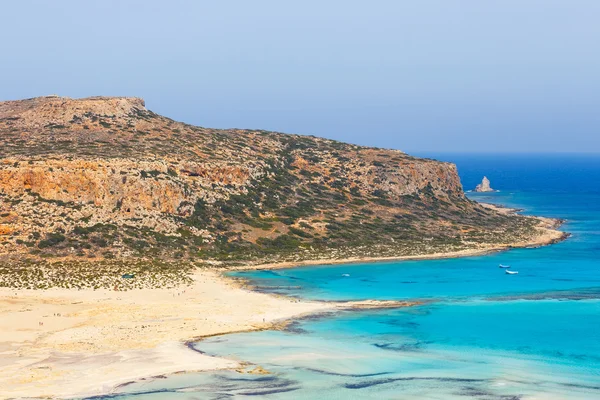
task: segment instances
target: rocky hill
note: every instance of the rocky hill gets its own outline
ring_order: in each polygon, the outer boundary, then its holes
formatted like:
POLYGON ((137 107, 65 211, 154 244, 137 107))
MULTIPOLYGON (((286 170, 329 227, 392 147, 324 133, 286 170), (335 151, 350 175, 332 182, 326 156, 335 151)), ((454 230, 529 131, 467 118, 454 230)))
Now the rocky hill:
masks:
POLYGON ((31 274, 41 274, 53 285, 78 265, 82 284, 107 285, 106 275, 115 276, 124 270, 145 274, 174 274, 190 265, 226 265, 354 256, 396 256, 458 250, 482 245, 523 241, 536 235, 536 219, 504 214, 466 199, 454 164, 412 157, 400 151, 358 146, 325 139, 258 130, 221 130, 193 126, 166 118, 146 109, 143 99, 98 97, 75 99, 51 96, 17 101, 0 102, 0 261, 0 285, 26 285, 31 274))

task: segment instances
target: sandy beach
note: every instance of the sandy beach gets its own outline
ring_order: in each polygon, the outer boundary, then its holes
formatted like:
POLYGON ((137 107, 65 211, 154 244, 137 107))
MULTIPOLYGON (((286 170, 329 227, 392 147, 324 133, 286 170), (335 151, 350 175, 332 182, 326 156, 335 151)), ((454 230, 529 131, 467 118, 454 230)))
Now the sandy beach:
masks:
MULTIPOLYGON (((187 371, 204 371, 222 369, 238 369, 248 372, 257 366, 245 366, 236 361, 203 355, 188 348, 186 342, 208 336, 243 331, 270 329, 287 320, 311 314, 359 308, 377 308, 410 306, 405 302, 382 302, 372 301, 341 303, 313 302, 254 292, 217 271, 197 270, 193 276, 193 285, 171 289, 143 289, 127 291, 50 289, 46 290, 26 290, 0 288, 0 399, 41 397, 63 398, 111 393, 118 385, 141 379, 187 371)), ((396 259, 423 259, 470 256, 517 247, 541 246, 564 239, 565 233, 556 230, 558 221, 550 219, 540 219, 539 236, 533 241, 475 248, 451 253, 392 258, 365 258, 314 260, 303 262, 251 266, 243 269, 283 268, 304 265, 381 261, 396 259)))
POLYGON ((199 371, 244 367, 235 361, 212 357, 190 350, 185 343, 195 338, 233 332, 266 329, 289 318, 322 312, 353 308, 396 307, 404 305, 397 302, 367 302, 335 303, 309 302, 252 292, 215 272, 198 270, 194 275, 194 283, 190 286, 171 290, 163 289, 134 290, 126 292, 54 289, 42 291, 0 289, 0 398, 45 397, 59 398, 110 393, 118 385, 139 379, 186 371, 199 371))

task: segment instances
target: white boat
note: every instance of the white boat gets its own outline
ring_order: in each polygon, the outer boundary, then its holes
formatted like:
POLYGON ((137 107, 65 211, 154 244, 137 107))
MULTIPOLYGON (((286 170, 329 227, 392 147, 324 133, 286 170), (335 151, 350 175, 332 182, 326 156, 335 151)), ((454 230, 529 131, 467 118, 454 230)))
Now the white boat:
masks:
POLYGON ((503 268, 507 269, 505 268, 510 268, 510 266, 508 265, 499 264, 499 268, 503 268))
POLYGON ((505 273, 508 274, 512 275, 514 274, 518 274, 518 271, 514 271, 506 270, 505 273))
POLYGON ((342 277, 348 277, 351 275, 349 274, 342 274, 342 277))

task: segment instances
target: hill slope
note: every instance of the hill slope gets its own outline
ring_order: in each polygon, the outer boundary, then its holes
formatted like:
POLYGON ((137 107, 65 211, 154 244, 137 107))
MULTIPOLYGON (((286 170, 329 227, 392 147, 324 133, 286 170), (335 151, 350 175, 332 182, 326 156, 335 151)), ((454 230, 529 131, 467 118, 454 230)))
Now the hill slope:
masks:
POLYGON ((174 274, 194 263, 219 263, 227 265, 363 255, 396 256, 445 252, 503 243, 527 242, 537 235, 537 219, 502 213, 482 206, 465 198, 454 164, 412 157, 399 151, 364 147, 313 137, 256 130, 218 130, 187 125, 153 113, 137 98, 104 98, 71 99, 52 96, 0 103, 0 258, 3 262, 0 284, 29 286, 32 274, 42 274, 47 285, 60 284, 61 276, 78 264, 81 285, 112 285, 120 271, 134 271, 141 276, 174 274), (10 271, 18 278, 6 277, 10 271))

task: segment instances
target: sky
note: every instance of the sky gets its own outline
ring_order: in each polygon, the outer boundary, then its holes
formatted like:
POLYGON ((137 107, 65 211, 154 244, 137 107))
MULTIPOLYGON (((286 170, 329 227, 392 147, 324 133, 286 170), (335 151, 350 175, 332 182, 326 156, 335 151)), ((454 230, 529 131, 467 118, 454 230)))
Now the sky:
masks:
POLYGON ((600 152, 600 0, 364 0, 292 1, 270 0, 208 1, 160 0, 39 0, 3 1, 0 7, 0 101, 54 94, 78 98, 96 95, 144 97, 148 108, 171 118, 204 127, 263 129, 320 136, 358 144, 391 148, 414 152, 600 152))

